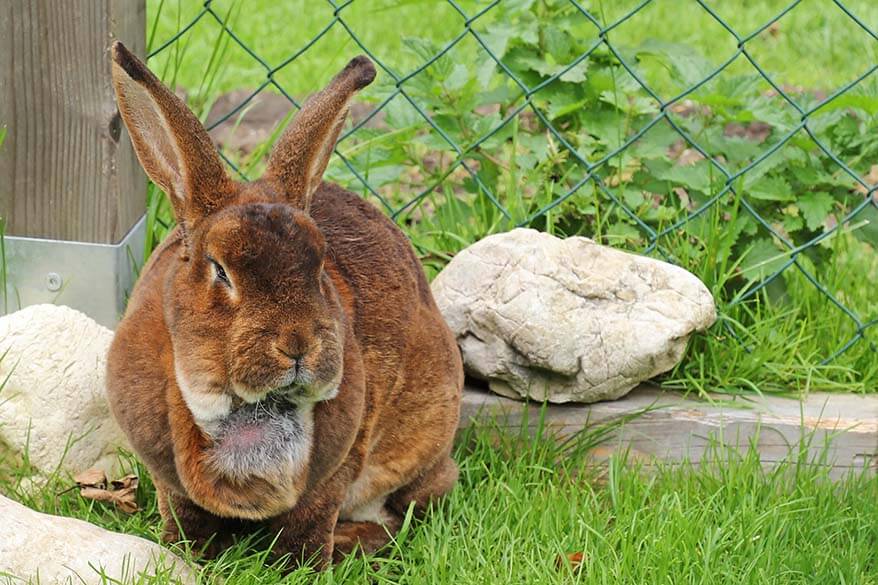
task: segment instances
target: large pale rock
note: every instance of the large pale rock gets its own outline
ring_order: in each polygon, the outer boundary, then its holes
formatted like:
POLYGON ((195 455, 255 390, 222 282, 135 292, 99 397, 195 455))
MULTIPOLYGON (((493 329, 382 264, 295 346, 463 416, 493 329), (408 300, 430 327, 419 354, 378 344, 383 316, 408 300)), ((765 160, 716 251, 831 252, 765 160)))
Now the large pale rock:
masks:
POLYGON ((108 470, 113 467, 117 448, 128 444, 110 413, 105 390, 106 356, 113 333, 81 313, 68 307, 51 305, 34 305, 0 318, 0 382, 6 381, 0 392, 0 440, 19 453, 27 450, 30 463, 45 474, 55 470, 63 459, 62 468, 75 473, 96 465, 108 470))
POLYGON ((471 375, 488 381, 491 389, 501 395, 559 402, 592 402, 621 397, 640 382, 670 369, 680 360, 691 332, 709 327, 715 320, 714 301, 705 286, 691 273, 667 263, 602 246, 584 237, 563 239, 528 229, 520 229, 490 236, 461 251, 435 279, 432 287, 437 303, 460 345, 466 369, 471 375))
POLYGON ((80 520, 39 513, 0 495, 0 584, 8 578, 11 583, 38 582, 42 585, 69 584, 135 583, 138 576, 162 575, 162 582, 195 583, 194 574, 181 559, 157 544, 138 537, 111 532, 80 520), (101 570, 107 578, 101 579, 101 570), (165 576, 175 576, 164 581, 165 576))

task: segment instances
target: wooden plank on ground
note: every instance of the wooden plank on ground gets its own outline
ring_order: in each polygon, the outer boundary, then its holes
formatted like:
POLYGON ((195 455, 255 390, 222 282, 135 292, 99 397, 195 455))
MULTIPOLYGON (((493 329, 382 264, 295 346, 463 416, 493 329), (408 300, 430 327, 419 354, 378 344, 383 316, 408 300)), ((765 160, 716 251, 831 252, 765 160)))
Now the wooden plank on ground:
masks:
MULTIPOLYGON (((832 465, 832 475, 837 478, 848 471, 865 468, 874 469, 878 460, 878 396, 868 395, 813 393, 803 400, 770 396, 733 399, 723 395, 714 395, 711 401, 685 398, 678 394, 643 385, 620 400, 589 405, 548 405, 544 420, 550 432, 564 438, 588 425, 606 423, 632 414, 641 413, 625 423, 605 445, 598 450, 598 457, 625 449, 636 459, 700 462, 711 457, 711 449, 721 445, 742 452, 752 443, 758 448, 762 461, 768 465, 777 463, 788 457, 792 449, 806 447, 816 463, 823 454, 827 465, 832 465)), ((461 416, 461 428, 492 418, 501 429, 519 430, 526 411, 530 427, 539 423, 541 405, 524 403, 497 396, 481 388, 467 387, 464 393, 461 416)))

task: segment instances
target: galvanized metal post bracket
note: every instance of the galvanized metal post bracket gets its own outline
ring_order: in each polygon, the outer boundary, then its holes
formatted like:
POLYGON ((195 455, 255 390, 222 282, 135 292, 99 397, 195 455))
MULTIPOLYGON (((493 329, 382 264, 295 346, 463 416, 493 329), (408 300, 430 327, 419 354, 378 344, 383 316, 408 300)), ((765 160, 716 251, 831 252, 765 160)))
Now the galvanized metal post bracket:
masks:
POLYGON ((10 236, 4 237, 5 267, 5 295, 0 301, 0 314, 6 314, 30 305, 45 303, 66 305, 83 312, 103 325, 114 328, 124 312, 128 297, 139 272, 144 254, 146 223, 144 215, 118 244, 104 244, 10 236))

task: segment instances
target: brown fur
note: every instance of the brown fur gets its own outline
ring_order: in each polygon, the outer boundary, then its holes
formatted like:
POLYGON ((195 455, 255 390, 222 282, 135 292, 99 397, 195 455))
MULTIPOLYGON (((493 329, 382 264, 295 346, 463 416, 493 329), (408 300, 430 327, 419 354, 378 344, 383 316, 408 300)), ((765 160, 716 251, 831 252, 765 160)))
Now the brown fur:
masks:
MULTIPOLYGON (((280 532, 276 550, 303 561, 315 556, 321 565, 358 547, 372 551, 384 544, 398 527, 411 501, 419 511, 452 488, 458 473, 449 453, 458 418, 462 371, 458 349, 435 304, 420 265, 403 233, 376 209, 350 193, 320 180, 344 121, 351 96, 374 79, 374 68, 365 57, 356 58, 323 90, 308 101, 279 142, 263 179, 245 185, 229 179, 197 118, 118 42, 113 49, 113 74, 120 110, 145 171, 171 198, 179 226, 153 254, 134 291, 109 353, 108 384, 112 410, 156 482, 167 540, 189 537, 217 552, 229 544, 231 533, 265 527, 280 532), (258 470, 235 472, 236 453, 249 453, 248 423, 224 427, 243 402, 269 400, 279 394, 293 413, 282 412, 281 454, 297 453, 299 436, 307 449, 276 467, 242 458, 258 470)), ((269 431, 258 422, 256 438, 269 431)))

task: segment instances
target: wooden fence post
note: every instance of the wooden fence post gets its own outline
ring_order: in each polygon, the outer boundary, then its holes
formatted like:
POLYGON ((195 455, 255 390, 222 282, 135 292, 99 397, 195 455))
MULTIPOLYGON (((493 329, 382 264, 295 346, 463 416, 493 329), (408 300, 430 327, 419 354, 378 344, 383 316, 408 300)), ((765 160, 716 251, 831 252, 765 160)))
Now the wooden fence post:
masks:
POLYGON ((103 323, 113 325, 124 307, 125 293, 132 281, 130 257, 141 260, 146 181, 139 167, 116 108, 111 82, 109 47, 116 38, 124 41, 137 55, 145 54, 145 0, 5 0, 0 7, 0 126, 7 126, 7 141, 0 149, 0 215, 5 220, 6 296, 0 310, 13 311, 20 306, 42 302, 57 302, 82 310, 103 323))

